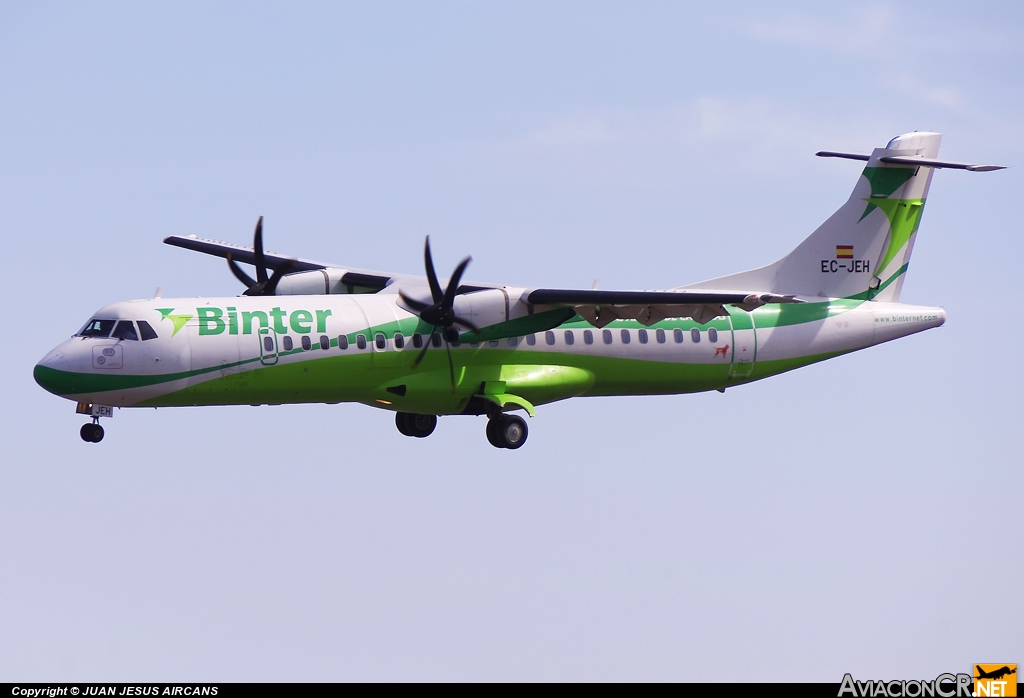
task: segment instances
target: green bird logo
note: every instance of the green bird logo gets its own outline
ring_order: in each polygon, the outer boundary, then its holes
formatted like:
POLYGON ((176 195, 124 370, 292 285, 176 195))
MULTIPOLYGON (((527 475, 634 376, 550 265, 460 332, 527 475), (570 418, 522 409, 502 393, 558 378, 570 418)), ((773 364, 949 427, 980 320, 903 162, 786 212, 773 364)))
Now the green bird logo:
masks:
POLYGON ((161 314, 163 319, 171 320, 173 324, 172 338, 193 316, 190 314, 173 314, 174 308, 167 308, 163 309, 157 309, 161 314))

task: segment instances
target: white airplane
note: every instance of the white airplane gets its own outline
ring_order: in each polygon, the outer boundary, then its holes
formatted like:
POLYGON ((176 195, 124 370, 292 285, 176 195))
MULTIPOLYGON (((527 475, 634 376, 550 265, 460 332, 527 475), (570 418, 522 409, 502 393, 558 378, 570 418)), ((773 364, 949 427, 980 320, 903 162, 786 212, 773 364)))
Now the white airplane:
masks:
POLYGON ((563 290, 461 282, 470 257, 461 261, 448 280, 437 278, 427 239, 424 276, 362 270, 264 253, 261 217, 252 248, 188 236, 170 236, 164 243, 226 258, 232 273, 248 287, 239 298, 152 298, 116 303, 98 310, 80 331, 48 353, 34 369, 35 380, 48 391, 78 403, 77 411, 93 418, 80 429, 83 441, 100 442, 104 433, 98 418, 112 416, 114 407, 134 407, 357 402, 394 412, 400 433, 423 438, 434 432, 438 415, 487 415, 487 440, 495 447, 517 449, 527 440, 527 427, 517 410, 535 416, 535 406, 580 396, 670 394, 726 389, 944 324, 944 309, 898 303, 933 172, 940 167, 989 172, 1003 167, 937 161, 940 133, 913 132, 899 136, 867 155, 819 151, 818 155, 866 161, 850 199, 787 256, 764 267, 663 291, 563 290), (255 266, 255 280, 239 268, 239 262, 255 266))

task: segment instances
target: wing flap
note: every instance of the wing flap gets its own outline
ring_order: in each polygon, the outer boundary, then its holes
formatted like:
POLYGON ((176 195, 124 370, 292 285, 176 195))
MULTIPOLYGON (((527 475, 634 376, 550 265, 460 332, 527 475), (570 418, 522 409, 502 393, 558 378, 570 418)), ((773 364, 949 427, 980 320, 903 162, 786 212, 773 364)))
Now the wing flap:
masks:
POLYGON ((768 303, 794 303, 801 302, 793 296, 770 293, 754 293, 738 291, 673 290, 669 291, 616 291, 594 290, 535 289, 524 294, 525 301, 534 305, 562 307, 571 307, 582 317, 596 327, 603 327, 617 319, 634 319, 648 327, 667 318, 690 317, 702 325, 714 318, 727 315, 726 305, 733 305, 749 311, 768 303))

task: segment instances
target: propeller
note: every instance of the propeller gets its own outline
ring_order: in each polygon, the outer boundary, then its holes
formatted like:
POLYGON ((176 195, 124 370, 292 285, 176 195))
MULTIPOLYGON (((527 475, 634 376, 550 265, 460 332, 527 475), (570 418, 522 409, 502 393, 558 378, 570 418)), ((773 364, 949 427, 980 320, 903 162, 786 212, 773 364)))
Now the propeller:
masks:
POLYGON ((442 289, 438 280, 433 263, 429 239, 427 235, 424 253, 425 269, 433 303, 429 304, 409 297, 399 290, 399 296, 408 307, 416 311, 421 320, 431 325, 432 330, 412 366, 415 370, 433 343, 434 336, 440 333, 444 340, 448 360, 452 392, 455 393, 455 384, 454 367, 451 355, 450 344, 458 341, 459 334, 454 325, 460 325, 480 335, 480 329, 472 323, 457 317, 453 307, 456 296, 469 292, 469 290, 459 290, 459 283, 466 268, 471 261, 471 257, 464 258, 457 266, 450 279, 446 288, 442 289))
POLYGON ((230 269, 237 279, 243 283, 247 288, 242 295, 251 296, 264 296, 275 295, 277 286, 283 276, 296 270, 297 266, 296 262, 290 260, 283 263, 274 270, 273 274, 268 277, 263 247, 262 232, 263 217, 261 215, 256 225, 253 244, 254 262, 257 277, 255 281, 237 265, 228 251, 226 258, 230 269))

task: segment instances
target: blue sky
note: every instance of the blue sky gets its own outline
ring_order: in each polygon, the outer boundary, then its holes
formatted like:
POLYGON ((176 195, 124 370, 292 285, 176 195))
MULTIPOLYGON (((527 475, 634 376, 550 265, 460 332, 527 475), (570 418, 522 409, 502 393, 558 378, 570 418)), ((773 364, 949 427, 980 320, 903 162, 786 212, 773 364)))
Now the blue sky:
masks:
POLYGON ((8 2, 0 6, 0 225, 7 254, 3 284, 14 326, 2 371, 7 417, 0 481, 0 680, 759 679, 922 678, 1024 656, 1019 602, 1022 379, 1014 349, 1024 343, 1019 315, 1024 11, 1015 3, 883 3, 824 8, 818 3, 721 3, 701 7, 670 3, 49 4, 8 2), (423 237, 430 234, 440 268, 473 254, 468 277, 528 286, 667 288, 767 263, 785 254, 846 200, 860 171, 857 163, 812 157, 820 149, 863 151, 914 129, 942 131, 942 157, 1014 166, 993 174, 937 173, 902 300, 947 308, 945 327, 722 394, 570 401, 541 408, 524 450, 499 453, 484 441, 482 418, 445 418, 427 441, 401 438, 389 414, 351 405, 119 411, 100 447, 81 443, 74 407, 33 384, 32 365, 104 304, 164 290, 167 296, 234 295, 242 290, 223 262, 160 244, 169 233, 247 242, 261 214, 271 250, 365 268, 419 272, 423 237))

